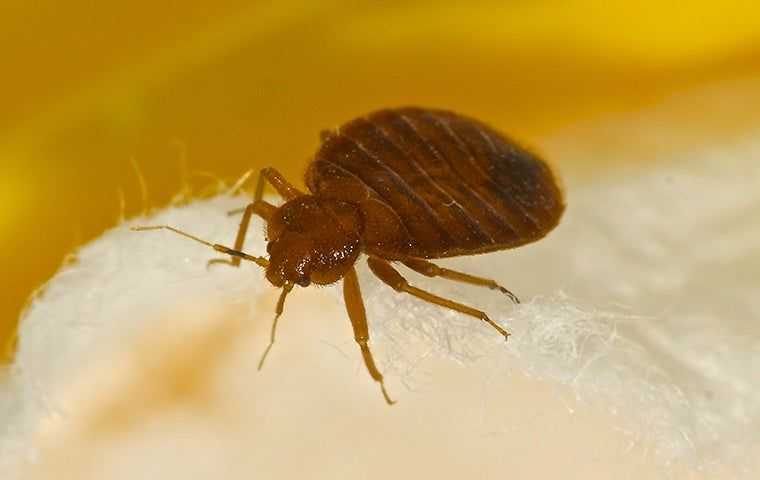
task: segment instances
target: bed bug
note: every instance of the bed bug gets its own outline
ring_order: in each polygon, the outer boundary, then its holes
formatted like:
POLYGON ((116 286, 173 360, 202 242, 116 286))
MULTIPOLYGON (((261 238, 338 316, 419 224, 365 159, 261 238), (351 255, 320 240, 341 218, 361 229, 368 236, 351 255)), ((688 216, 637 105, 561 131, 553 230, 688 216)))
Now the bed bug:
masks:
POLYGON ((377 382, 387 403, 392 404, 370 350, 366 314, 354 265, 361 254, 365 254, 371 272, 394 290, 484 321, 506 338, 510 334, 481 310, 430 293, 409 284, 392 264, 397 262, 428 277, 440 277, 501 291, 517 304, 518 297, 495 281, 443 268, 428 260, 478 254, 516 247, 542 238, 557 225, 564 210, 563 194, 549 165, 482 122, 450 111, 409 107, 376 111, 321 134, 321 145, 308 166, 304 179, 309 193, 303 192, 287 181, 275 168, 264 168, 259 175, 253 202, 245 208, 233 248, 211 243, 167 225, 139 227, 135 230, 167 229, 197 241, 231 257, 227 260, 211 260, 238 266, 242 260, 252 261, 266 270, 266 279, 281 290, 269 343, 259 367, 274 342, 277 321, 283 310, 285 298, 295 285, 302 286, 332 284, 342 279, 345 303, 357 343, 370 376, 377 382), (255 213, 267 222, 267 259, 242 252, 250 220, 255 213), (266 181, 286 200, 279 207, 262 200, 266 181))

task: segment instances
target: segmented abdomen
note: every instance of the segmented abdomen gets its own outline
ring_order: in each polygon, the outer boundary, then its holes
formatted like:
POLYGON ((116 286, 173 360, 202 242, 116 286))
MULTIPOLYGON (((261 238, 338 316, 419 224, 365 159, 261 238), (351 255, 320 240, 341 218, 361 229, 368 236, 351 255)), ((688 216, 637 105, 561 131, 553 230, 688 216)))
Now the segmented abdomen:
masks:
POLYGON ((370 230, 366 233, 372 253, 389 258, 413 257, 436 258, 485 252, 518 246, 541 238, 556 226, 564 209, 562 194, 548 165, 482 123, 448 111, 412 108, 382 110, 349 122, 327 136, 307 171, 307 187, 316 195, 343 199, 360 205, 370 230))

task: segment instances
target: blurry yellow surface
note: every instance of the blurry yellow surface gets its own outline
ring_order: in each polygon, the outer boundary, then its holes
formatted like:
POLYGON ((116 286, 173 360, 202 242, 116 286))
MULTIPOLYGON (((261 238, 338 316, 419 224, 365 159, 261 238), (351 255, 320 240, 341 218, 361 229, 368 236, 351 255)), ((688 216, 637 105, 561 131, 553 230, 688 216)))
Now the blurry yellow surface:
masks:
POLYGON ((627 1, 601 2, 597 0, 550 1, 514 1, 492 0, 478 2, 474 8, 471 2, 408 2, 382 15, 360 17, 346 25, 334 25, 335 31, 365 46, 374 46, 381 49, 402 49, 411 43, 446 44, 455 47, 465 41, 468 50, 491 52, 506 51, 543 56, 553 52, 564 55, 574 50, 584 57, 612 63, 673 66, 713 61, 727 54, 746 49, 760 40, 757 5, 752 2, 733 1, 717 4, 712 1, 699 0, 687 2, 627 1))
MULTIPOLYGON (((689 2, 687 6, 653 1, 629 2, 554 1, 420 2, 197 2, 27 2, 6 0, 0 8, 0 55, 4 65, 0 86, 0 254, 5 272, 0 305, 0 344, 10 341, 21 308, 30 293, 52 275, 68 252, 115 224, 120 213, 120 191, 124 192, 128 216, 140 212, 140 189, 129 160, 135 158, 147 181, 152 206, 164 205, 180 188, 182 149, 191 172, 205 172, 232 180, 247 170, 273 164, 296 180, 317 144, 317 132, 375 108, 407 103, 452 108, 481 118, 540 149, 542 137, 598 114, 635 109, 693 85, 754 71, 760 66, 760 8, 752 2, 689 2)), ((599 168, 615 165, 614 159, 605 159, 599 168)), ((197 187, 209 181, 195 176, 197 187)), ((573 168, 552 158, 561 169, 573 168)))

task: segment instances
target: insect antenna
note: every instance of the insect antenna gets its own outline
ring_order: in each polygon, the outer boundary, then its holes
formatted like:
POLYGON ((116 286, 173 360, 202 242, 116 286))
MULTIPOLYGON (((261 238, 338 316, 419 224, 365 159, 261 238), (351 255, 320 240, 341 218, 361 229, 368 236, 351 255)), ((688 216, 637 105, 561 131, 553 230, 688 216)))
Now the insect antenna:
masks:
POLYGON ((256 257, 245 253, 222 245, 209 242, 193 235, 168 225, 160 225, 156 226, 141 226, 131 227, 130 230, 135 231, 168 230, 205 245, 210 247, 219 252, 241 258, 253 262, 262 267, 265 268, 269 265, 269 261, 262 257, 256 257))
POLYGON ((258 364, 258 370, 261 370, 268 355, 275 341, 277 322, 283 311, 285 299, 292 289, 294 284, 288 282, 284 285, 277 303, 276 310, 276 314, 272 326, 270 336, 270 343, 264 351, 258 364))

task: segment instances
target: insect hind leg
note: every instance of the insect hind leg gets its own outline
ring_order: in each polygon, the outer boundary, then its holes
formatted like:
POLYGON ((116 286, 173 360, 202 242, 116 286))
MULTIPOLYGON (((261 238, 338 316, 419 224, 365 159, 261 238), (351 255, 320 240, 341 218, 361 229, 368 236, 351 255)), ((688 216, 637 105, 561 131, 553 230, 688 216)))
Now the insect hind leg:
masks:
POLYGON ((435 304, 479 319, 487 323, 506 338, 510 335, 508 331, 495 322, 482 311, 433 294, 424 290, 411 286, 403 276, 386 260, 376 257, 370 256, 367 261, 372 272, 382 281, 398 292, 407 293, 429 303, 435 304))
POLYGON ((440 267, 430 262, 420 259, 408 259, 402 262, 402 263, 411 269, 428 277, 440 277, 459 282, 486 287, 493 290, 498 290, 508 296, 514 303, 518 304, 521 302, 516 295, 493 280, 467 274, 440 267))

